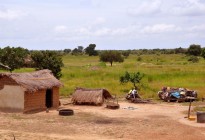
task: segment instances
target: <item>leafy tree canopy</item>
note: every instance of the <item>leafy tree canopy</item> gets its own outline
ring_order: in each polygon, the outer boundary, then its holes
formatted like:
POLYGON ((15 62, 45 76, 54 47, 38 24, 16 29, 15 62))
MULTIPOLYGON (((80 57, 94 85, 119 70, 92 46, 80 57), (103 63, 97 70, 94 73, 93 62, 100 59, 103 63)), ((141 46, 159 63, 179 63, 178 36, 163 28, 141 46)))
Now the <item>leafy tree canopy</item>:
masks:
POLYGON ((129 50, 125 51, 123 51, 122 54, 126 59, 130 54, 132 52, 129 50))
POLYGON ((34 67, 38 70, 44 69, 48 69, 51 70, 55 77, 59 79, 62 75, 61 71, 61 67, 63 67, 63 65, 62 56, 57 53, 58 52, 52 51, 35 51, 31 53, 31 58, 33 59, 34 63, 34 67))
POLYGON ((126 83, 131 82, 135 88, 136 89, 138 89, 137 84, 140 84, 141 81, 144 76, 144 74, 142 74, 139 72, 134 73, 130 73, 126 71, 124 75, 120 76, 120 83, 122 84, 126 83))
POLYGON ((86 48, 85 49, 85 53, 89 55, 90 56, 97 56, 98 54, 98 53, 95 49, 96 45, 95 44, 91 44, 86 48))
POLYGON ((205 48, 202 48, 201 56, 205 59, 205 48))
POLYGON ((100 56, 100 61, 105 62, 109 62, 111 65, 112 67, 113 62, 123 62, 124 60, 121 54, 122 53, 120 53, 117 51, 105 51, 101 53, 100 56))
POLYGON ((70 53, 71 51, 71 49, 64 49, 63 52, 66 53, 70 53))
POLYGON ((17 48, 8 46, 2 49, 0 49, 0 62, 5 65, 7 65, 10 69, 10 71, 14 71, 13 70, 21 68, 24 64, 24 60, 27 56, 29 53, 30 52, 26 49, 19 47, 17 47, 17 48))
POLYGON ((188 51, 186 49, 179 47, 180 48, 175 48, 175 50, 174 48, 175 54, 181 54, 179 53, 184 54, 188 51))
POLYGON ((83 46, 78 46, 78 51, 82 53, 84 48, 83 46))
POLYGON ((201 55, 201 52, 202 50, 200 45, 193 44, 191 45, 190 46, 187 51, 188 54, 191 55, 197 56, 201 55))
POLYGON ((83 47, 82 46, 78 46, 78 48, 74 48, 71 53, 73 55, 82 55, 83 53, 83 47))

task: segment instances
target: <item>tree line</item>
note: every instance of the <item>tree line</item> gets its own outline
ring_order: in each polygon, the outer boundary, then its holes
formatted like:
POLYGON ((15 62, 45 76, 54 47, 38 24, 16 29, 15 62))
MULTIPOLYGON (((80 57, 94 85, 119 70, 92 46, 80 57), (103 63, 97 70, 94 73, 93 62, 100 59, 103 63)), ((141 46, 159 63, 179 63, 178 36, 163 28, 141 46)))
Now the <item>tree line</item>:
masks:
POLYGON ((65 55, 69 54, 74 55, 80 55, 99 56, 99 60, 103 62, 109 62, 112 67, 114 61, 115 62, 122 62, 131 54, 137 55, 148 54, 186 54, 191 56, 189 61, 197 62, 198 56, 203 56, 201 57, 205 58, 205 48, 203 48, 199 45, 194 44, 190 45, 187 49, 179 47, 180 48, 172 49, 150 49, 128 50, 95 50, 96 46, 95 44, 90 44, 89 46, 84 49, 82 46, 79 46, 73 50, 69 49, 51 51, 45 50, 46 51, 40 50, 37 51, 25 49, 21 47, 12 47, 8 46, 4 48, 0 48, 0 68, 4 68, 10 70, 11 72, 16 69, 18 69, 24 67, 29 67, 34 68, 37 70, 46 69, 50 69, 53 73, 55 77, 59 79, 62 76, 61 69, 63 66, 62 56, 65 55))
POLYGON ((51 70, 55 77, 59 79, 62 76, 61 69, 63 65, 62 56, 61 54, 55 51, 30 51, 27 49, 26 49, 19 47, 12 47, 8 46, 2 49, 0 47, 0 67, 8 70, 11 72, 16 69, 18 69, 24 67, 29 67, 37 69, 35 70, 47 69, 51 70))
MULTIPOLYGON (((188 47, 189 48, 184 48, 180 47, 172 49, 158 49, 160 48, 154 49, 142 49, 124 50, 117 50, 124 56, 129 56, 129 54, 134 54, 138 55, 147 54, 183 54, 194 55, 196 56, 201 54, 204 48, 200 47, 202 46, 197 44, 193 44, 188 47)), ((73 49, 65 49, 61 51, 62 53, 66 54, 77 55, 81 55, 88 54, 90 56, 94 56, 98 55, 105 50, 95 50, 96 46, 95 44, 90 44, 89 46, 84 49, 84 47, 83 46, 79 46, 73 49)))

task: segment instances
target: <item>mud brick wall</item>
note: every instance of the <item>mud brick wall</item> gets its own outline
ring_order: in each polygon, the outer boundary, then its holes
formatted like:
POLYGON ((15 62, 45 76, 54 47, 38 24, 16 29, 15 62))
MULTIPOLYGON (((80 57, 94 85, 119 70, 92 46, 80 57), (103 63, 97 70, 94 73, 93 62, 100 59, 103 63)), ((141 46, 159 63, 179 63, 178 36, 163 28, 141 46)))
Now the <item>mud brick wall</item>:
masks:
MULTIPOLYGON (((46 109, 46 89, 44 90, 40 90, 36 92, 32 93, 27 92, 25 93, 24 102, 24 112, 35 110, 42 110, 46 109)), ((59 88, 57 87, 53 87, 52 90, 53 95, 52 96, 52 106, 53 104, 52 108, 58 108, 59 106, 59 88)))
POLYGON ((59 87, 53 87, 53 106, 54 108, 58 108, 59 106, 59 87))
POLYGON ((45 102, 45 98, 46 90, 38 90, 38 91, 33 93, 25 92, 24 101, 24 112, 26 112, 34 110, 41 110, 46 109, 45 102))

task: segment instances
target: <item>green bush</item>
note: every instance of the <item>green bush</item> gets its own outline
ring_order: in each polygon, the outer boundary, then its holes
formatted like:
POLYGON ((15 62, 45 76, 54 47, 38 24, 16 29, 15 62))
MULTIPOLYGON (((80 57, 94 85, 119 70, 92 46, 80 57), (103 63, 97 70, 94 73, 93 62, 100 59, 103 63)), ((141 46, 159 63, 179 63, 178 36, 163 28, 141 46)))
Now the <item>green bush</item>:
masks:
POLYGON ((139 57, 137 57, 137 61, 142 61, 142 59, 139 55, 139 57))
POLYGON ((190 56, 188 59, 188 61, 190 61, 194 63, 195 63, 199 62, 199 58, 196 56, 190 56))

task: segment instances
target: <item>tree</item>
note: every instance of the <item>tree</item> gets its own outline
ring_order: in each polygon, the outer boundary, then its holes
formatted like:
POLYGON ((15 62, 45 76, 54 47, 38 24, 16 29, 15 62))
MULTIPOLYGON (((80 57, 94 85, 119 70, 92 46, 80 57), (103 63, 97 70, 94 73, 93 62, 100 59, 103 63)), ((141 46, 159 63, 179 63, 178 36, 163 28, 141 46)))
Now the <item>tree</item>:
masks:
POLYGON ((120 53, 117 51, 105 51, 101 53, 100 56, 100 61, 106 62, 110 62, 110 63, 112 67, 113 62, 123 62, 124 60, 120 53))
POLYGON ((62 66, 63 68, 62 56, 57 53, 58 52, 52 51, 34 51, 33 53, 32 51, 31 58, 33 59, 34 63, 34 67, 38 70, 44 69, 48 69, 52 71, 53 75, 58 79, 62 76, 61 69, 62 66))
POLYGON ((125 51, 123 51, 122 54, 126 59, 130 54, 132 52, 129 50, 125 51))
POLYGON ((184 49, 180 47, 179 48, 175 48, 175 50, 174 48, 175 54, 181 54, 179 53, 184 54, 186 53, 186 49, 184 49))
POLYGON ((201 55, 201 51, 202 51, 201 47, 202 46, 193 44, 191 45, 190 46, 187 51, 188 54, 191 55, 197 56, 201 55))
POLYGON ((81 53, 83 53, 83 48, 85 47, 81 46, 78 46, 78 51, 81 53))
POLYGON ((202 48, 201 56, 205 59, 205 48, 202 48))
POLYGON ((71 51, 71 49, 64 49, 63 52, 66 53, 70 53, 71 51))
POLYGON ((131 82, 135 88, 135 89, 139 89, 138 88, 136 84, 139 84, 144 76, 144 74, 142 74, 139 72, 134 73, 130 73, 126 71, 124 75, 122 76, 120 76, 120 83, 122 84, 126 83, 131 82))
POLYGON ((10 70, 11 68, 7 66, 2 64, 1 62, 0 64, 0 69, 3 69, 10 70))
POLYGON ((78 48, 74 48, 71 53, 73 55, 78 55, 83 53, 83 47, 82 46, 78 46, 78 48))
POLYGON ((9 67, 11 72, 16 69, 18 69, 22 67, 23 67, 25 58, 26 58, 29 53, 28 50, 20 47, 14 48, 16 47, 12 47, 8 46, 2 49, 0 49, 0 62, 5 65, 9 67))
POLYGON ((98 54, 98 53, 95 49, 96 45, 95 44, 91 44, 86 48, 85 49, 85 53, 89 55, 90 56, 97 56, 98 54))

